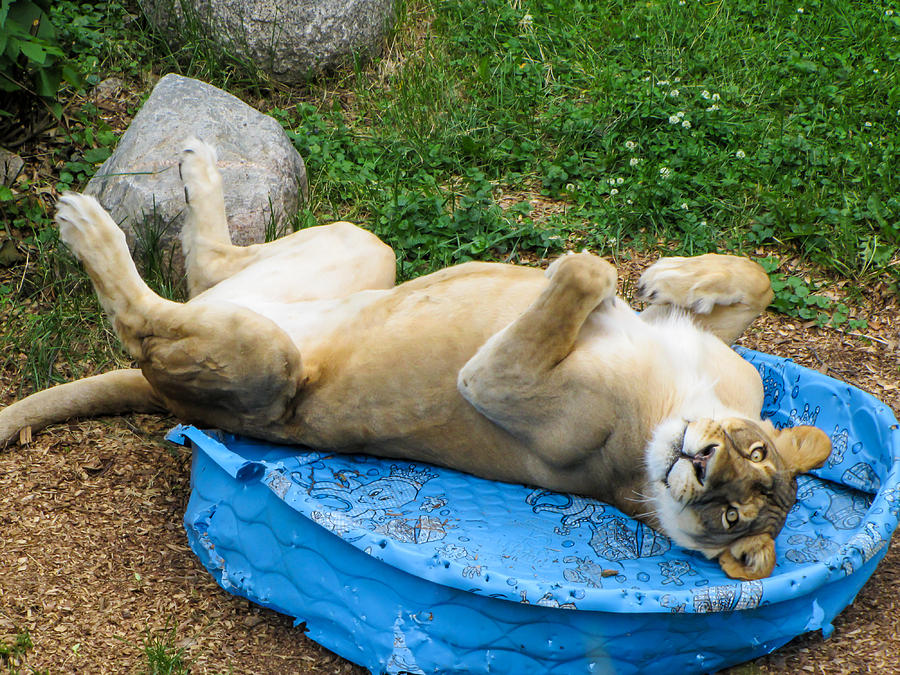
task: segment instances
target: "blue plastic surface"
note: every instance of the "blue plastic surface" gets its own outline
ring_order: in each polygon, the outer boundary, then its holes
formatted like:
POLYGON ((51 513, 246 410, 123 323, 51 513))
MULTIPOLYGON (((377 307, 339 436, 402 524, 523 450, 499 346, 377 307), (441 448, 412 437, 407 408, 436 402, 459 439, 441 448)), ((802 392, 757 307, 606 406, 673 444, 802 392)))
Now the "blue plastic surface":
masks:
POLYGON ((766 389, 765 412, 776 425, 815 424, 830 434, 835 449, 824 467, 799 479, 798 501, 776 543, 778 562, 771 578, 739 583, 724 576, 716 562, 680 548, 653 530, 594 500, 487 480, 428 465, 360 456, 331 455, 179 427, 169 436, 194 447, 193 493, 184 520, 191 546, 223 588, 305 622, 311 638, 373 672, 635 673, 653 671, 708 672, 770 652, 802 632, 819 629, 830 635, 832 620, 854 597, 884 555, 900 511, 900 431, 891 410, 860 390, 778 358, 742 349, 741 353, 759 369, 766 389))

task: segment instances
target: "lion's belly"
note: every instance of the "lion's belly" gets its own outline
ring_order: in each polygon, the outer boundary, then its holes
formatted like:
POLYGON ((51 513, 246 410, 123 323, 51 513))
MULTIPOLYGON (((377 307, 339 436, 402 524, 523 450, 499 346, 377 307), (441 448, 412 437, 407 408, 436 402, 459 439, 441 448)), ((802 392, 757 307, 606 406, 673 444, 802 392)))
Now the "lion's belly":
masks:
POLYGON ((298 442, 345 451, 361 449, 372 453, 431 461, 501 480, 525 480, 520 462, 511 461, 525 451, 522 443, 475 411, 460 395, 456 386, 457 373, 489 337, 519 316, 548 282, 540 271, 506 266, 475 266, 420 279, 390 291, 365 292, 339 302, 296 305, 296 314, 279 318, 269 315, 292 336, 300 351, 307 381, 298 397, 291 432, 298 442))

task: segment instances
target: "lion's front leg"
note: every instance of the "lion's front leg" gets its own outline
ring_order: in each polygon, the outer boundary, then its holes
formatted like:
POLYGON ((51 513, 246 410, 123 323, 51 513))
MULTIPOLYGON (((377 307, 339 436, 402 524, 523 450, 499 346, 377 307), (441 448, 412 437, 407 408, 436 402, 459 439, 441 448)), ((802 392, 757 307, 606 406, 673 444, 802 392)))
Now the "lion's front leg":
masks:
POLYGON ((605 303, 614 303, 617 275, 615 268, 607 262, 589 253, 561 257, 546 271, 550 281, 539 297, 519 318, 488 340, 460 371, 457 384, 460 392, 483 415, 533 447, 548 463, 562 466, 574 463, 582 453, 603 440, 592 437, 596 431, 569 417, 568 411, 577 410, 581 404, 578 398, 589 396, 588 392, 579 388, 579 365, 569 360, 587 318, 595 311, 603 311, 605 303))

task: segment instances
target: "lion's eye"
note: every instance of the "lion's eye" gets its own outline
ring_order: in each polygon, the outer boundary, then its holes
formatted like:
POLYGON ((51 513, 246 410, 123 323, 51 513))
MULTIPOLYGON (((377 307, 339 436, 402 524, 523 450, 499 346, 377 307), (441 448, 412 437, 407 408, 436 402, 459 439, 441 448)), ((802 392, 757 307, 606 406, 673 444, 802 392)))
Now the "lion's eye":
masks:
POLYGON ((740 517, 739 513, 737 509, 733 507, 727 507, 724 512, 723 517, 726 527, 730 528, 739 521, 740 517))
POLYGON ((760 462, 764 460, 766 456, 766 450, 765 445, 761 444, 756 444, 750 448, 749 459, 753 462, 760 462))

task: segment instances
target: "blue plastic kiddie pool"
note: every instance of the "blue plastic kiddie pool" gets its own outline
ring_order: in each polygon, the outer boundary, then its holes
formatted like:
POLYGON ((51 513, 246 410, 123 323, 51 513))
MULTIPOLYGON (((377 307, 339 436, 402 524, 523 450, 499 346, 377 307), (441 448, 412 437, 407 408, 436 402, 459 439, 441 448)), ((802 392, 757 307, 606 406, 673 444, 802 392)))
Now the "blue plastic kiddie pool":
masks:
POLYGON ((583 673, 709 672, 768 653, 802 633, 818 629, 829 636, 833 618, 853 599, 886 552, 900 512, 900 433, 892 410, 860 390, 780 358, 742 349, 740 353, 759 369, 766 389, 764 412, 778 426, 813 423, 830 434, 834 451, 823 468, 799 478, 798 499, 776 543, 778 561, 771 578, 743 583, 725 577, 716 562, 677 546, 664 536, 601 502, 542 489, 494 482, 422 463, 328 454, 180 427, 170 433, 171 440, 193 446, 192 493, 184 521, 192 549, 224 589, 304 622, 310 638, 374 673, 583 673))

